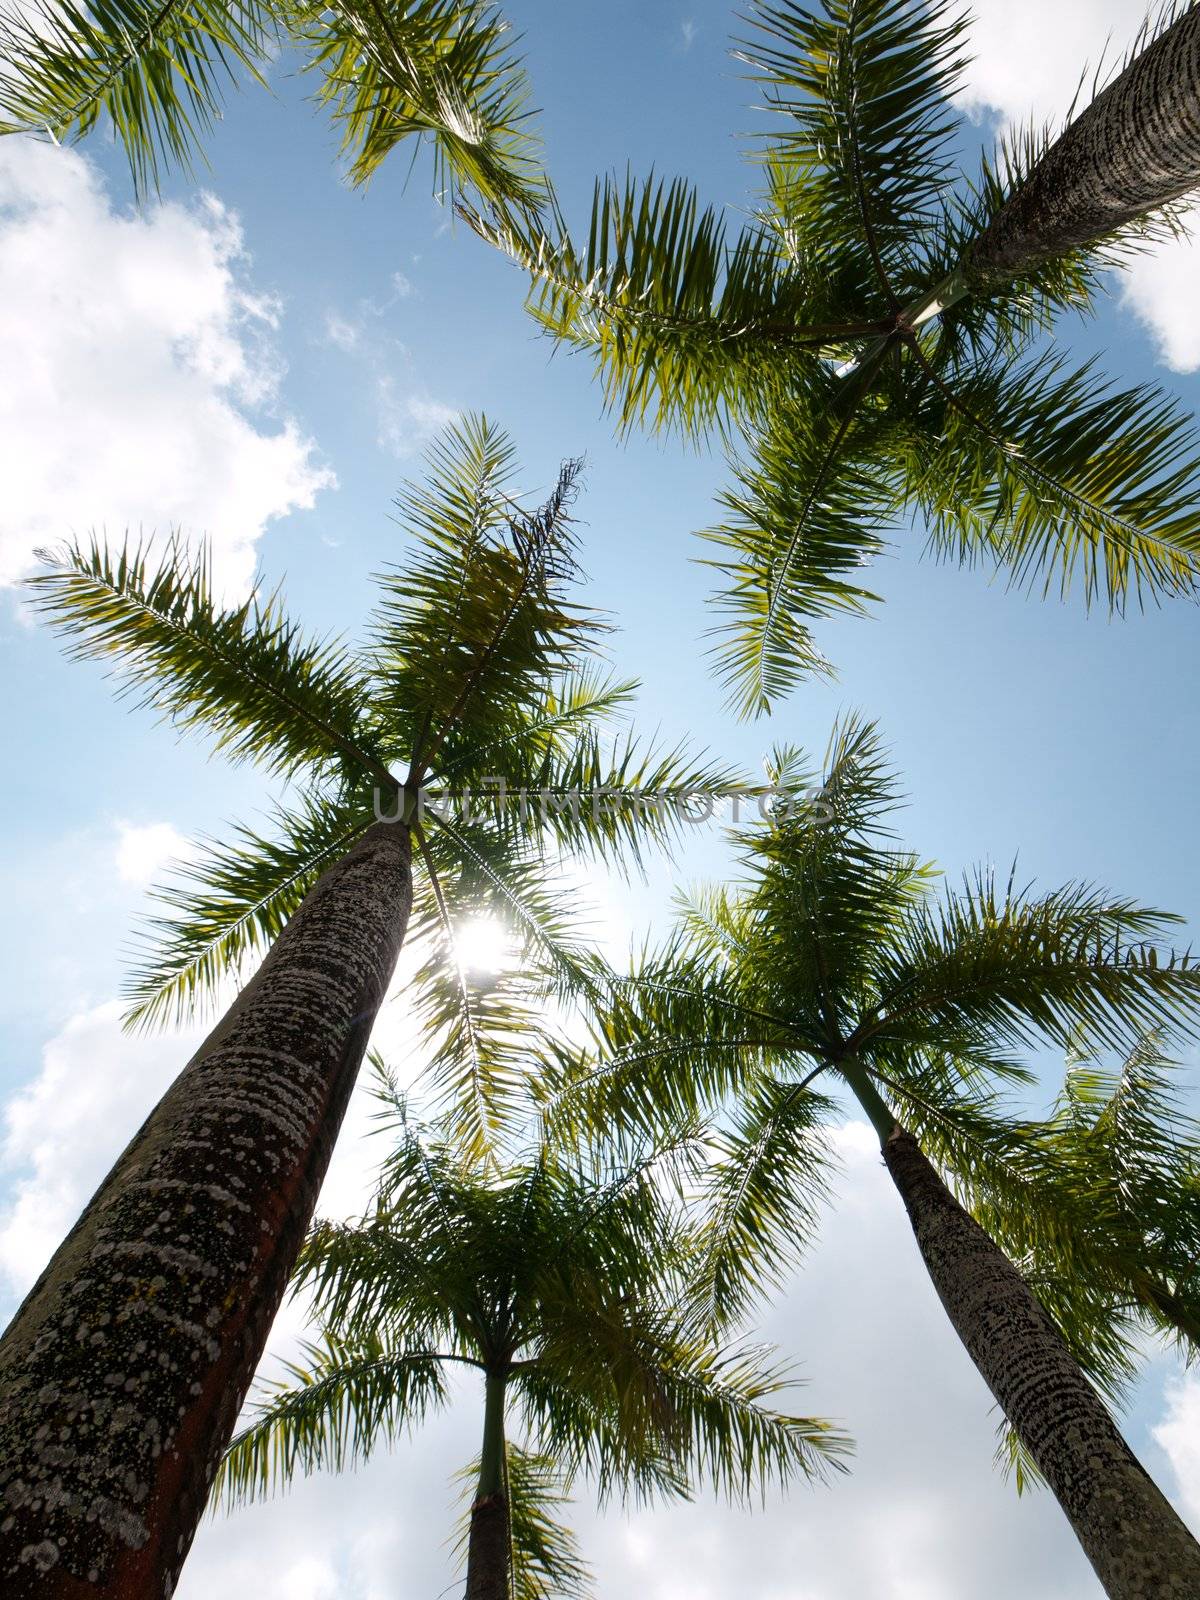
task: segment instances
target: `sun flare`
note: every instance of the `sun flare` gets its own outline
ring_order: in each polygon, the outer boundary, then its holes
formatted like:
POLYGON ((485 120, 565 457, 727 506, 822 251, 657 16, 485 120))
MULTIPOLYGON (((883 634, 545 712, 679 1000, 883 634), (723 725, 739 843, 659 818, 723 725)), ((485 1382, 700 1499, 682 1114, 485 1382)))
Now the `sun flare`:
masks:
POLYGON ((484 974, 497 974, 506 966, 512 955, 511 940, 503 924, 493 917, 475 917, 461 924, 455 929, 454 940, 457 959, 460 967, 465 971, 484 974))

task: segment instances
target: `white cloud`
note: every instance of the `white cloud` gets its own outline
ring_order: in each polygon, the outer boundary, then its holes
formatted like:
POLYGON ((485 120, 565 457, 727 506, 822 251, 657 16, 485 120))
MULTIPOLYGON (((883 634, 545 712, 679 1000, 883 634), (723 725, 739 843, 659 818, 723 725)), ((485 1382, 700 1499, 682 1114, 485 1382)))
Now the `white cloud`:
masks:
MULTIPOLYGON (((962 104, 976 117, 994 113, 1004 125, 1050 124, 1057 129, 1065 117, 1085 72, 1079 106, 1090 100, 1095 69, 1102 67, 1102 79, 1124 59, 1144 21, 1148 7, 1143 0, 1017 0, 974 0, 970 45, 974 58, 967 69, 962 104)), ((1161 361, 1178 372, 1200 369, 1200 300, 1194 288, 1200 277, 1200 246, 1187 239, 1167 241, 1138 256, 1121 280, 1121 300, 1150 333, 1161 361)))
POLYGON ((161 869, 176 861, 183 861, 191 852, 191 843, 170 824, 161 822, 141 825, 118 821, 115 860, 118 876, 123 883, 139 887, 147 886, 159 876, 161 869))
POLYGON ((1085 74, 1081 104, 1091 97, 1091 80, 1098 66, 1120 62, 1147 14, 1143 0, 1057 0, 1050 6, 1043 0, 973 0, 969 43, 972 59, 966 70, 962 103, 974 116, 994 112, 1007 124, 1023 125, 1031 121, 1060 125, 1085 74))
POLYGON ((1167 241, 1134 258, 1123 275, 1122 299, 1152 335, 1159 358, 1171 369, 1185 374, 1200 370, 1200 297, 1196 294, 1200 278, 1200 240, 1195 236, 1200 227, 1200 208, 1192 206, 1187 223, 1193 236, 1167 241))
POLYGON ((399 395, 397 391, 395 381, 390 375, 382 374, 376 379, 376 396, 378 411, 378 441, 381 447, 402 458, 417 451, 435 435, 460 415, 458 409, 425 395, 415 394, 399 395))
POLYGON ((166 531, 171 524, 212 539, 222 581, 230 589, 244 585, 254 567, 253 545, 271 519, 313 504, 316 493, 336 480, 314 460, 314 447, 294 419, 264 421, 256 412, 277 405, 282 368, 273 342, 282 316, 278 301, 250 288, 242 233, 236 218, 210 195, 190 208, 170 203, 138 213, 115 210, 96 167, 81 155, 17 138, 0 142, 0 350, 8 379, 0 396, 4 491, 0 512, 0 582, 11 582, 30 567, 33 547, 101 528, 116 536, 127 528, 166 531))
POLYGON ((682 21, 680 25, 680 31, 682 43, 682 47, 685 52, 691 49, 697 34, 697 25, 693 19, 689 18, 682 21))
POLYGON ((24 1171, 14 1182, 0 1220, 0 1268, 14 1291, 23 1292, 34 1280, 90 1196, 188 1056, 194 1036, 130 1037, 120 1031, 121 1003, 110 1001, 74 1016, 45 1047, 40 1073, 9 1102, 6 1110, 3 1152, 6 1171, 24 1171))
MULTIPOLYGON (((0 1134, 0 1166, 8 1180, 0 1209, 0 1301, 5 1285, 18 1294, 32 1283, 89 1198, 159 1098, 202 1040, 209 1024, 161 1034, 126 1034, 121 1029, 122 1002, 111 1000, 76 1013, 44 1047, 40 1071, 7 1102, 0 1134)), ((345 1121, 319 1201, 321 1213, 339 1218, 359 1214, 368 1200, 384 1150, 379 1139, 368 1139, 379 1106, 369 1092, 365 1068, 345 1121)), ((416 1024, 404 994, 421 957, 412 949, 404 954, 372 1034, 372 1047, 380 1051, 403 1088, 413 1087, 422 1059, 416 1047, 416 1024)), ((166 823, 140 828, 124 826, 114 858, 126 881, 145 881, 169 858, 187 853, 187 841, 166 823)), ((297 1318, 284 1319, 284 1341, 299 1329, 297 1318)))
MULTIPOLYGON (((396 270, 389 278, 390 293, 382 300, 364 296, 358 300, 356 316, 349 316, 334 308, 325 313, 324 342, 335 346, 347 354, 362 350, 368 319, 382 319, 401 301, 408 299, 418 292, 415 285, 402 271, 396 270)), ((377 332, 371 343, 376 344, 381 336, 377 332)))
POLYGON ((325 317, 325 340, 348 354, 359 346, 362 331, 361 325, 348 320, 336 312, 330 311, 325 317))
POLYGON ((1154 1438, 1166 1453, 1175 1476, 1179 1504, 1194 1529, 1200 1531, 1200 1379, 1190 1375, 1169 1384, 1166 1392, 1167 1410, 1164 1420, 1152 1430, 1154 1438))
POLYGON ((387 332, 383 320, 395 306, 419 293, 415 284, 399 269, 389 276, 390 293, 383 299, 360 297, 353 316, 334 309, 326 313, 323 339, 360 363, 369 379, 375 405, 377 446, 402 459, 416 453, 436 434, 461 414, 458 409, 430 396, 416 381, 408 351, 402 342, 387 332), (408 368, 409 376, 402 387, 391 367, 408 368))

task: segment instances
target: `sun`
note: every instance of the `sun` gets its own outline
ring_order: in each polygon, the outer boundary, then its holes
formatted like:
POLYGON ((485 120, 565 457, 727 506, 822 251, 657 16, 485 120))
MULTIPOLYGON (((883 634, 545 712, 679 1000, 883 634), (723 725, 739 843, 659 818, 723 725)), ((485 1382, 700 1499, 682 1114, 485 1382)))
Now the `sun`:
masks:
POLYGON ((490 917, 478 917, 467 920, 456 927, 454 934, 455 951, 459 965, 464 971, 488 975, 496 974, 509 964, 512 954, 512 945, 507 930, 498 919, 490 917))

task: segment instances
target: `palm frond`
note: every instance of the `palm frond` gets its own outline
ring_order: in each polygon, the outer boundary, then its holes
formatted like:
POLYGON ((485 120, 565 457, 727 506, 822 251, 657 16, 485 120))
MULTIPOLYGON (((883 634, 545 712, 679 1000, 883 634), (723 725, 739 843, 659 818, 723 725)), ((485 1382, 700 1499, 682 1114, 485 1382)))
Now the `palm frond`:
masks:
POLYGON ((155 188, 165 169, 175 166, 190 171, 213 122, 220 118, 225 89, 244 75, 262 81, 261 69, 279 39, 278 13, 256 0, 86 0, 57 0, 33 7, 5 0, 0 20, 0 133, 23 132, 46 136, 58 144, 80 139, 106 120, 126 156, 139 194, 155 188))
MULTIPOLYGON (((547 1046, 546 980, 537 969, 549 956, 570 964, 574 957, 539 920, 539 943, 534 946, 523 927, 515 930, 513 957, 497 971, 475 972, 462 962, 457 945, 458 929, 495 910, 494 893, 462 892, 471 867, 453 883, 438 876, 431 842, 419 832, 420 849, 431 884, 434 926, 413 930, 427 932, 426 957, 416 979, 418 997, 415 1012, 429 1045, 423 1074, 442 1104, 454 1137, 478 1160, 498 1150, 510 1135, 522 1136, 522 1117, 528 1113, 530 1086, 547 1046)), ((540 879, 510 860, 503 880, 509 895, 517 898, 519 878, 524 878, 523 910, 532 915, 530 900, 535 897, 548 907, 555 902, 552 879, 540 879)), ((511 904, 506 901, 501 908, 510 926, 511 904)), ((562 918, 563 906, 553 905, 556 921, 562 918)))
POLYGON ((635 679, 616 679, 600 666, 584 666, 551 682, 535 704, 523 706, 503 719, 498 711, 493 734, 483 742, 475 741, 460 748, 448 741, 440 763, 445 781, 460 790, 471 785, 499 788, 499 775, 487 770, 503 762, 506 768, 505 778, 508 789, 533 788, 539 762, 551 756, 561 757, 576 738, 590 730, 622 723, 640 685, 635 679))
MULTIPOLYGON (((517 848, 509 834, 450 814, 433 814, 423 832, 422 858, 436 870, 447 907, 457 906, 457 921, 483 916, 495 918, 512 936, 515 957, 523 952, 527 961, 526 970, 545 986, 545 994, 563 997, 590 991, 594 962, 580 931, 586 925, 586 906, 561 870, 555 871, 536 850, 517 848)), ((422 897, 415 931, 444 932, 447 918, 435 898, 422 897)))
POLYGON ((395 738, 406 739, 418 772, 437 771, 442 757, 453 763, 474 738, 482 743, 494 736, 494 722, 527 715, 530 703, 540 703, 552 679, 578 668, 599 627, 595 619, 567 602, 566 589, 574 575, 574 538, 570 513, 582 466, 577 460, 565 463, 550 497, 534 510, 525 510, 511 497, 512 443, 483 416, 469 416, 448 428, 429 451, 426 480, 408 484, 397 501, 400 522, 417 546, 404 562, 377 575, 382 595, 373 618, 367 662, 375 683, 374 712, 395 738))
POLYGON ((692 1127, 730 1095, 799 1057, 802 1050, 789 1021, 755 1005, 756 995, 746 995, 674 940, 658 951, 645 951, 628 974, 611 981, 604 1003, 592 1018, 593 1049, 563 1059, 558 1072, 548 1075, 548 1118, 560 1138, 597 1126, 616 1133, 652 1136, 656 1129, 692 1127))
POLYGON ((959 892, 914 913, 889 950, 880 950, 874 970, 879 996, 878 1016, 863 1029, 863 1039, 903 1039, 910 1024, 980 1035, 1019 1047, 1049 1040, 1068 1050, 1083 1036, 1096 1048, 1127 1048, 1146 1032, 1159 1028, 1194 1034, 1200 1005, 1200 971, 1189 956, 1158 945, 1178 919, 1084 885, 1072 884, 1035 898, 1008 882, 1003 888, 991 872, 980 872, 959 892))
POLYGON ((913 237, 938 214, 941 198, 954 173, 949 150, 960 119, 951 102, 965 66, 966 14, 943 0, 916 6, 909 0, 824 0, 812 7, 795 0, 757 0, 749 16, 755 31, 737 50, 763 90, 773 127, 767 136, 773 200, 818 267, 846 272, 849 240, 871 267, 874 280, 861 284, 860 301, 895 310, 912 286, 909 263, 913 237))
POLYGON ((178 729, 206 729, 220 750, 236 760, 253 760, 275 774, 289 775, 306 766, 389 778, 367 735, 360 711, 367 687, 338 641, 306 639, 283 611, 280 597, 255 588, 242 604, 224 608, 214 592, 207 548, 194 555, 173 539, 157 559, 153 546, 127 543, 116 555, 94 541, 88 549, 75 545, 45 556, 51 568, 27 580, 34 607, 65 640, 71 657, 102 660, 112 667, 119 693, 161 713, 178 729))
POLYGON ((699 1200, 701 1219, 697 1243, 699 1266, 695 1278, 696 1303, 705 1325, 719 1330, 744 1318, 755 1298, 768 1287, 779 1287, 788 1268, 796 1266, 806 1250, 827 1192, 831 1152, 819 1129, 832 1108, 830 1101, 802 1083, 766 1080, 740 1097, 729 1127, 715 1133, 716 1152, 699 1200))
POLYGON ((522 64, 509 45, 509 26, 494 5, 470 0, 339 0, 332 6, 306 4, 297 8, 294 30, 309 52, 308 68, 320 74, 319 100, 331 110, 340 128, 353 182, 367 182, 400 142, 410 138, 433 145, 436 190, 452 199, 466 188, 486 201, 535 207, 545 194, 539 167, 539 144, 530 127, 529 90, 522 64))
POLYGON ((321 80, 318 96, 340 126, 353 182, 365 183, 397 145, 408 139, 433 145, 435 187, 452 196, 467 188, 487 202, 536 207, 544 196, 524 69, 507 41, 508 26, 493 5, 467 0, 343 0, 331 7, 304 0, 273 7, 244 0, 205 0, 199 5, 178 0, 60 0, 32 11, 10 0, 0 13, 0 131, 45 134, 58 143, 82 137, 106 119, 126 155, 139 194, 154 188, 172 166, 190 172, 214 121, 220 118, 225 89, 245 77, 264 83, 263 68, 284 38, 299 43, 321 80))
POLYGON ((720 210, 702 205, 692 184, 650 176, 646 181, 608 179, 596 182, 586 244, 577 247, 558 209, 532 217, 460 207, 460 213, 484 240, 506 254, 532 279, 529 308, 536 322, 556 343, 591 355, 607 404, 623 431, 645 422, 696 437, 742 409, 756 410, 766 396, 784 386, 789 371, 811 365, 816 355, 870 332, 875 325, 829 317, 820 278, 791 268, 768 228, 749 223, 731 240, 720 210))
POLYGON ((732 1501, 746 1502, 773 1483, 784 1486, 796 1476, 819 1481, 847 1468, 852 1442, 827 1422, 776 1410, 771 1402, 795 1384, 789 1368, 767 1365, 767 1347, 744 1345, 714 1351, 705 1343, 692 1350, 674 1352, 658 1369, 670 1418, 673 1450, 685 1471, 701 1474, 732 1501))
POLYGON ((154 891, 161 910, 150 916, 140 933, 140 958, 126 982, 126 1027, 154 1027, 194 1020, 207 1014, 223 983, 244 974, 246 961, 267 949, 325 867, 347 852, 374 819, 356 806, 339 804, 315 793, 276 813, 275 835, 265 837, 246 827, 235 828, 232 841, 205 839, 193 857, 178 867, 174 879, 154 891))
POLYGON ((215 1481, 215 1494, 231 1505, 263 1497, 298 1476, 321 1470, 341 1471, 367 1460, 378 1447, 390 1445, 403 1430, 419 1423, 429 1410, 444 1403, 448 1394, 437 1356, 389 1349, 380 1340, 365 1333, 351 1344, 327 1333, 322 1342, 305 1344, 301 1361, 286 1364, 290 1380, 277 1383, 251 1423, 235 1436, 223 1458, 215 1481))
POLYGON ((931 548, 967 564, 985 560, 1010 573, 1014 584, 1067 594, 1077 584, 1088 603, 1101 596, 1117 611, 1132 597, 1142 600, 1195 592, 1200 575, 1200 443, 1193 425, 1176 401, 1148 385, 1122 389, 1097 377, 1091 367, 1068 372, 1057 361, 1042 359, 1014 371, 997 362, 943 379, 933 374, 936 389, 927 414, 926 429, 902 450, 904 476, 929 521, 931 548))
POLYGON ((825 420, 806 400, 774 407, 752 434, 746 455, 730 459, 736 482, 717 497, 728 518, 703 536, 723 553, 709 562, 727 582, 714 603, 725 619, 714 628, 714 655, 720 680, 729 690, 731 706, 743 717, 765 713, 805 675, 832 676, 833 670, 813 639, 810 622, 841 613, 861 614, 877 597, 860 584, 861 569, 884 547, 883 533, 896 506, 895 489, 873 461, 874 430, 868 417, 825 420))
POLYGON ((608 867, 627 872, 641 871, 648 849, 669 850, 691 828, 711 819, 732 793, 746 794, 749 787, 737 770, 682 741, 671 747, 631 732, 609 740, 592 724, 570 738, 562 737, 538 759, 537 753, 516 743, 504 764, 520 788, 508 799, 499 821, 517 842, 530 835, 529 820, 535 817, 544 848, 602 859, 608 867))
POLYGON ((1031 1489, 1043 1487, 1045 1481, 1031 1454, 1010 1424, 1003 1418, 998 1426, 998 1442, 993 1461, 1007 1477, 1012 1478, 1018 1496, 1022 1496, 1031 1489))

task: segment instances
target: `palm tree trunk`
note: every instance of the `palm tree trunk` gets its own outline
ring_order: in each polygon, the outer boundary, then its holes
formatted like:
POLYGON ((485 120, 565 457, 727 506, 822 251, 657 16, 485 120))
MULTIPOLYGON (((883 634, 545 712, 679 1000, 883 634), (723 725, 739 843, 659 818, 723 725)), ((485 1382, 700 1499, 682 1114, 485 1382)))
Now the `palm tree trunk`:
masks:
POLYGON ((882 1146, 885 1162, 908 1213, 921 1254, 945 1310, 985 1382, 1051 1487, 1111 1600, 1179 1600, 1200 1594, 1200 1546, 1131 1452, 1106 1409, 1033 1292, 997 1246, 951 1194, 910 1133, 895 1125, 882 1146))
POLYGON ((379 1005, 393 972, 411 909, 410 841, 407 826, 378 824, 317 882, 279 937, 260 969, 148 1118, 24 1302, 0 1344, 0 1590, 7 1600, 164 1600, 174 1587, 309 1221, 379 1005))
POLYGON ((1020 276, 1045 260, 1095 240, 1200 186, 1200 7, 1192 7, 1179 17, 1100 94, 1051 146, 1014 195, 968 252, 964 274, 974 288, 1020 276))
POLYGON ((479 1481, 475 1500, 471 1508, 465 1600, 509 1600, 510 1582, 511 1535, 505 1474, 505 1439, 504 1432, 505 1380, 503 1376, 489 1373, 486 1380, 484 1433, 479 1481))

